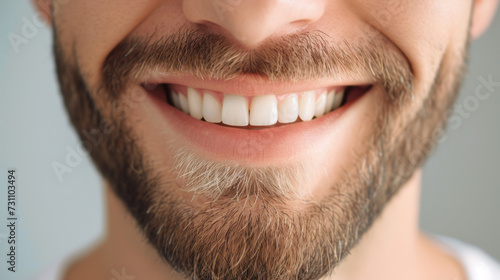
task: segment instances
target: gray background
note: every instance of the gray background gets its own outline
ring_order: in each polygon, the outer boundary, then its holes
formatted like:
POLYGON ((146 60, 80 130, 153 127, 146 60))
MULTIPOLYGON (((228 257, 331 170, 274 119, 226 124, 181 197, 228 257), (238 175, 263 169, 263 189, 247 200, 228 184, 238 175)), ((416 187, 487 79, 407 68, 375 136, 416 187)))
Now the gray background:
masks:
MULTIPOLYGON (((68 121, 59 95, 54 73, 51 50, 51 36, 48 28, 37 28, 16 53, 9 40, 9 33, 22 34, 23 18, 34 23, 33 16, 37 15, 30 6, 29 1, 3 0, 0 11, 0 226, 0 279, 21 279, 27 277, 58 259, 94 241, 102 235, 104 225, 101 182, 92 166, 86 158, 59 182, 51 166, 55 162, 64 162, 68 149, 76 149, 80 144, 68 121), (5 264, 6 236, 5 218, 6 212, 6 169, 16 167, 18 178, 18 215, 20 222, 17 235, 18 241, 18 272, 14 275, 6 272, 5 264)), ((498 16, 493 25, 484 36, 473 43, 471 51, 469 72, 458 102, 468 108, 460 126, 447 131, 445 139, 425 165, 421 206, 421 226, 425 231, 451 236, 479 246, 496 258, 500 260, 500 125, 500 87, 496 87, 490 97, 477 103, 475 108, 472 100, 476 88, 481 84, 480 77, 487 79, 490 74, 494 81, 500 82, 500 20, 498 16)))

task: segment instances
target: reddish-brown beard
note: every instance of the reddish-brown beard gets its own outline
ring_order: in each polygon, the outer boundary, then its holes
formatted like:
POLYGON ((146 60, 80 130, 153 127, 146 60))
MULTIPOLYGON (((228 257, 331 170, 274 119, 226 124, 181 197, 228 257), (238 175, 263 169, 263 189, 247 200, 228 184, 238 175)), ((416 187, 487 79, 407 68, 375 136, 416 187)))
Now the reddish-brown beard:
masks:
MULTIPOLYGON (((403 131, 395 135, 394 128, 402 112, 410 106, 413 92, 411 71, 407 61, 400 55, 386 50, 381 42, 365 42, 352 46, 347 43, 334 48, 319 35, 302 34, 269 44, 252 53, 240 51, 240 59, 228 69, 214 65, 225 65, 223 60, 233 56, 239 50, 220 36, 193 32, 181 33, 153 42, 137 39, 125 39, 109 55, 103 68, 103 84, 98 90, 89 88, 69 52, 63 49, 54 30, 54 42, 58 75, 67 110, 80 137, 84 139, 83 131, 89 131, 105 122, 112 122, 114 129, 105 135, 102 143, 92 147, 90 154, 99 170, 136 220, 151 244, 172 267, 192 279, 317 279, 332 272, 366 232, 387 203, 423 162, 433 147, 445 124, 449 109, 455 98, 463 73, 465 52, 449 53, 441 62, 441 66, 422 106, 403 126, 403 131), (287 202, 286 196, 276 200, 260 196, 259 202, 243 206, 243 201, 219 200, 215 203, 198 206, 186 204, 171 191, 175 186, 169 182, 161 181, 158 170, 146 163, 149 158, 141 149, 133 127, 117 114, 110 105, 113 100, 126 94, 125 90, 128 80, 144 66, 152 68, 161 64, 171 71, 180 71, 226 79, 243 73, 257 73, 275 79, 311 79, 345 72, 352 75, 366 71, 368 65, 386 94, 383 107, 376 122, 377 129, 368 143, 368 153, 361 155, 355 169, 341 183, 331 186, 332 194, 322 200, 307 205, 306 210, 296 211, 287 202), (179 57, 186 58, 184 64, 179 64, 179 57), (312 63, 322 57, 323 64, 312 63), (127 60, 121 59, 127 52, 127 60), (214 57, 220 60, 213 64, 214 57)), ((256 188, 266 189, 266 185, 253 182, 256 188)))

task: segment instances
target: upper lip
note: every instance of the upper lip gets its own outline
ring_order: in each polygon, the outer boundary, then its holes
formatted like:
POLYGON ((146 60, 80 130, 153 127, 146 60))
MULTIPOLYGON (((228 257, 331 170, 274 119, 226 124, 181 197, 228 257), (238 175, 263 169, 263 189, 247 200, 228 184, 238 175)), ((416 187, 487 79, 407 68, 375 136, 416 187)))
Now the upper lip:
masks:
POLYGON ((264 77, 256 75, 251 75, 247 74, 238 76, 228 80, 204 79, 198 77, 190 74, 169 73, 161 74, 162 73, 147 76, 141 79, 143 84, 174 84, 197 88, 207 89, 213 91, 238 95, 253 96, 269 94, 282 94, 307 91, 307 90, 331 87, 364 86, 375 83, 374 79, 354 79, 347 77, 335 77, 309 81, 271 81, 264 77))

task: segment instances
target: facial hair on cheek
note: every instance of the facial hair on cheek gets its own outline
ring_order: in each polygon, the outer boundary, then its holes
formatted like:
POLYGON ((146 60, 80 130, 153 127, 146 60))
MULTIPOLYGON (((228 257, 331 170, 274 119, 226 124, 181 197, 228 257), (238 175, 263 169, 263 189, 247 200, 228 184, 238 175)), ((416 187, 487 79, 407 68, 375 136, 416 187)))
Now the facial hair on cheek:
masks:
MULTIPOLYGON (((54 38, 58 76, 68 112, 77 131, 83 140, 82 131, 97 127, 104 118, 110 118, 117 128, 106 136, 102 144, 94 147, 90 155, 100 171, 137 221, 150 242, 174 269, 196 279, 316 279, 331 272, 357 243, 390 199, 421 163, 434 143, 428 143, 433 129, 444 126, 443 112, 448 109, 454 97, 461 74, 453 75, 448 74, 464 67, 452 64, 454 60, 444 61, 432 91, 414 119, 408 122, 404 131, 398 136, 391 135, 390 124, 397 119, 397 111, 388 100, 377 124, 380 128, 372 137, 370 147, 353 172, 341 183, 333 188, 339 190, 322 201, 308 205, 307 211, 296 212, 284 201, 264 199, 250 208, 244 208, 240 202, 224 201, 202 207, 195 207, 185 204, 170 191, 174 186, 162 181, 154 166, 147 167, 147 156, 142 152, 133 128, 115 116, 111 108, 100 108, 93 99, 98 96, 113 96, 103 88, 100 92, 88 92, 82 75, 63 51, 56 37, 54 38), (402 170, 397 170, 401 162, 405 162, 411 151, 422 150, 421 156, 402 170), (450 97, 446 102, 437 102, 441 92, 450 97)), ((403 90, 406 86, 387 83, 387 91, 403 90)))

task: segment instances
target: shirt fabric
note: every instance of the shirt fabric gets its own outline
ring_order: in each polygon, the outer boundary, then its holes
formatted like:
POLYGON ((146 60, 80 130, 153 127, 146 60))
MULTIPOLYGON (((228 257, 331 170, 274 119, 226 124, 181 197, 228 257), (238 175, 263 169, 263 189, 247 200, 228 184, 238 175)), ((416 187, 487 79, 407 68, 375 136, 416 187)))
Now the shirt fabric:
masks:
POLYGON ((434 238, 442 247, 445 250, 456 257, 462 265, 464 267, 468 280, 500 280, 500 263, 489 255, 483 250, 477 247, 454 238, 435 234, 430 236, 434 238))

